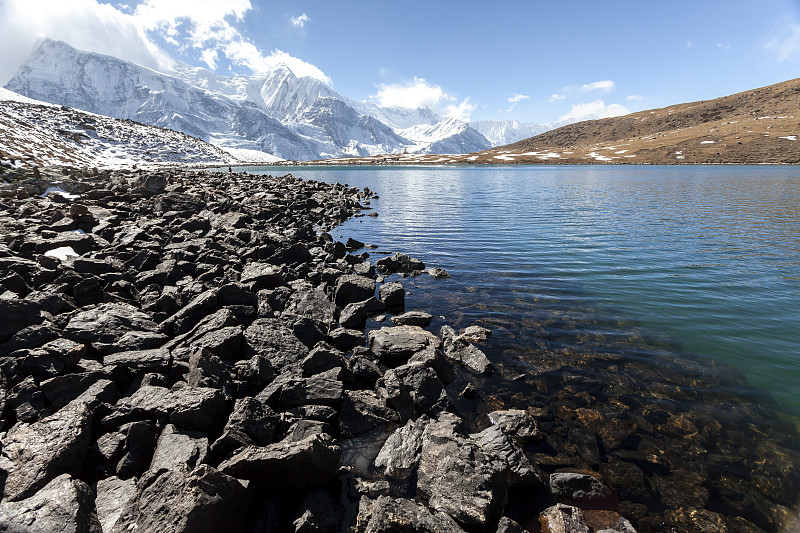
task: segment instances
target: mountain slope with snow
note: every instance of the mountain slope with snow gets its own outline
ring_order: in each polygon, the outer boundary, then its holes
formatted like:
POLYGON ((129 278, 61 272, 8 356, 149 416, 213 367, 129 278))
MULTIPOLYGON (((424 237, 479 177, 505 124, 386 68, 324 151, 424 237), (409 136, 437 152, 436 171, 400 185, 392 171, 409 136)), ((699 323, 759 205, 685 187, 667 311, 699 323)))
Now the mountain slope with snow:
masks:
POLYGON ((487 138, 493 147, 514 143, 540 134, 562 126, 569 122, 561 122, 545 124, 532 123, 522 123, 515 120, 496 121, 494 120, 484 120, 482 121, 472 121, 468 124, 487 138))
POLYGON ((345 156, 360 156, 407 151, 429 151, 436 142, 442 149, 457 150, 463 153, 486 149, 486 139, 471 128, 455 128, 428 109, 381 108, 369 102, 357 103, 342 96, 317 79, 297 76, 287 67, 280 65, 264 76, 223 77, 203 69, 176 64, 170 73, 162 73, 108 56, 80 51, 63 42, 43 40, 6 88, 32 98, 118 118, 125 118, 183 132, 223 147, 268 152, 284 159, 305 160, 345 156), (403 128, 420 125, 433 128, 441 136, 434 138, 430 132, 425 143, 402 136, 403 128))
POLYGON ((185 134, 148 125, 108 117, 33 100, 4 89, 0 90, 0 158, 19 166, 38 166, 61 165, 92 167, 127 167, 150 163, 210 164, 238 164, 238 159, 222 149, 185 134))

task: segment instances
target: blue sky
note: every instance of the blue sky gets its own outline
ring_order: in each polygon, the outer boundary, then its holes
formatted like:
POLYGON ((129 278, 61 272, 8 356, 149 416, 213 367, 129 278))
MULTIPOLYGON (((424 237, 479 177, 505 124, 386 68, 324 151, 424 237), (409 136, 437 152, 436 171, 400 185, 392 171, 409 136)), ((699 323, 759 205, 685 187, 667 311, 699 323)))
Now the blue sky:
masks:
POLYGON ((165 54, 195 66, 213 66, 218 74, 248 74, 283 60, 298 73, 320 76, 342 95, 359 100, 371 99, 382 104, 428 105, 443 114, 474 119, 513 119, 545 123, 589 113, 610 115, 720 96, 800 77, 800 4, 799 0, 648 2, 635 1, 518 2, 408 1, 400 3, 347 1, 167 0, 134 0, 105 3, 95 0, 0 0, 0 84, 5 82, 28 53, 35 37, 47 36, 68 41, 76 47, 119 56, 156 67, 165 54))

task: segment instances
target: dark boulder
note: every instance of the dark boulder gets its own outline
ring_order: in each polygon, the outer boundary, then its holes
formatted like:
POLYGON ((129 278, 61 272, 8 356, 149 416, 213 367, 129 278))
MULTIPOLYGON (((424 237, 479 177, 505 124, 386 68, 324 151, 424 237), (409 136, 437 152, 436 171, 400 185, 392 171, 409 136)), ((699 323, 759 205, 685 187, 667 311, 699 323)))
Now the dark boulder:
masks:
POLYGON ((12 300, 0 299, 0 342, 4 342, 9 340, 22 329, 41 323, 43 319, 41 315, 42 305, 30 301, 20 300, 12 300))
POLYGON ((380 362, 388 366, 398 366, 407 362, 411 356, 429 346, 438 347, 441 343, 435 335, 416 326, 398 326, 396 327, 386 327, 369 332, 369 348, 376 356, 380 362))
POLYGON ((341 276, 336 282, 335 295, 334 301, 337 307, 343 307, 350 303, 365 301, 375 296, 376 284, 374 280, 358 275, 353 274, 341 276))
POLYGON ((399 422, 399 418, 397 412, 386 405, 385 401, 372 391, 346 391, 339 413, 339 423, 341 435, 346 438, 361 435, 381 425, 399 422))

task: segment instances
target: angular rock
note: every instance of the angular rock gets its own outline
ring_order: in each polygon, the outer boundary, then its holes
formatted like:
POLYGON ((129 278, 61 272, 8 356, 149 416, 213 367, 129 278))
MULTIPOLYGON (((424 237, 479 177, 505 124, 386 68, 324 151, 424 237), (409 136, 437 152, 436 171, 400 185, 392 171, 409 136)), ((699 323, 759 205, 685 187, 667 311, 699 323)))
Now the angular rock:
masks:
POLYGON ((418 470, 418 491, 427 498, 431 508, 445 513, 464 525, 482 526, 499 519, 505 507, 508 491, 508 475, 506 462, 484 452, 479 445, 454 429, 461 423, 455 415, 445 413, 425 428, 418 470))
POLYGON ((392 498, 388 496, 381 496, 374 502, 363 496, 359 506, 359 511, 354 528, 355 533, 411 532, 422 531, 432 533, 463 533, 463 529, 451 518, 445 514, 439 513, 434 514, 426 508, 412 500, 401 498, 392 498))
POLYGON ((498 523, 496 533, 524 533, 524 530, 520 524, 513 520, 506 517, 502 517, 498 523))
POLYGON ((535 420, 531 417, 529 413, 523 410, 499 410, 488 413, 488 418, 492 424, 499 427, 506 434, 513 437, 521 442, 527 442, 540 438, 539 430, 535 420))
POLYGON ((169 423, 162 431, 158 439, 152 459, 148 470, 158 470, 162 469, 169 470, 185 464, 191 470, 205 461, 209 447, 208 438, 201 433, 180 430, 169 423))
POLYGON ((341 402, 343 394, 343 383, 338 380, 329 378, 326 372, 318 375, 307 378, 292 379, 284 383, 279 398, 279 404, 284 411, 297 406, 306 405, 337 405, 341 402))
POLYGON ((494 367, 483 352, 468 342, 463 335, 456 335, 455 331, 449 326, 442 326, 442 337, 444 345, 444 352, 447 357, 452 360, 462 364, 471 370, 480 374, 489 375, 494 372, 494 367))
POLYGON ((328 332, 334 325, 335 306, 321 290, 311 290, 309 291, 298 291, 293 294, 286 303, 284 310, 281 316, 284 322, 306 346, 313 346, 318 342, 326 338, 328 332))
POLYGON ((339 327, 329 332, 328 337, 332 345, 341 350, 347 351, 362 345, 364 344, 364 335, 362 331, 358 330, 348 329, 339 327))
POLYGON ((570 473, 554 473, 550 475, 549 484, 550 492, 557 498, 563 498, 575 502, 597 502, 606 500, 611 496, 611 492, 609 488, 596 478, 587 474, 570 473))
POLYGON ((481 432, 471 436, 486 453, 500 458, 505 461, 510 474, 510 486, 541 487, 546 481, 546 475, 532 464, 520 446, 497 426, 493 426, 481 432))
POLYGON ((339 413, 339 423, 341 435, 346 438, 361 435, 379 426, 391 423, 397 423, 399 419, 397 412, 386 405, 385 401, 372 391, 345 391, 344 398, 339 413))
POLYGON ((74 401, 52 415, 32 424, 23 424, 12 427, 2 441, 3 454, 14 464, 5 482, 4 495, 7 500, 14 501, 29 497, 59 474, 79 471, 82 467, 90 442, 92 412, 85 402, 74 401))
POLYGON ((202 387, 185 387, 174 390, 152 385, 145 385, 136 390, 130 397, 124 398, 116 404, 116 408, 120 410, 125 418, 136 420, 161 418, 168 417, 171 422, 181 429, 200 431, 208 435, 218 434, 224 424, 226 411, 224 394, 218 389, 202 387))
POLYGON ((0 299, 0 342, 4 342, 9 340, 19 331, 30 326, 41 323, 43 319, 41 315, 42 305, 30 301, 20 300, 12 300, 0 299))
POLYGON ((190 387, 209 387, 221 389, 225 387, 230 377, 227 365, 218 357, 205 349, 199 349, 192 354, 189 361, 189 372, 187 376, 187 382, 190 387))
POLYGON ((105 356, 103 359, 104 364, 113 368, 112 373, 117 369, 125 370, 136 374, 150 372, 155 372, 166 373, 171 363, 171 355, 169 351, 165 349, 153 349, 151 350, 142 350, 122 352, 118 352, 105 356))
POLYGON ((247 435, 255 445, 263 446, 272 443, 276 438, 279 422, 279 417, 271 408, 254 398, 249 397, 236 400, 234 409, 225 426, 225 430, 237 430, 247 435))
POLYGON ((265 357, 274 368, 282 368, 287 365, 298 364, 308 355, 308 348, 280 321, 276 319, 257 319, 245 331, 245 339, 251 353, 265 357))
POLYGON ((357 437, 346 439, 340 441, 341 451, 340 465, 350 470, 353 474, 368 477, 373 477, 375 469, 373 465, 376 457, 382 448, 386 440, 396 429, 396 424, 389 424, 380 426, 357 437))
POLYGON ((272 264, 259 262, 252 262, 245 265, 240 277, 240 283, 249 287, 251 291, 256 292, 260 290, 274 288, 285 284, 281 268, 272 264))
POLYGON ((422 451, 422 436, 430 421, 427 417, 422 417, 416 420, 410 420, 402 427, 396 430, 386 441, 375 459, 374 463, 386 476, 401 480, 407 480, 416 472, 422 451))
POLYGON ((128 533, 132 531, 157 531, 165 533, 194 532, 239 532, 250 502, 246 490, 240 481, 222 473, 207 465, 201 465, 192 470, 181 466, 170 470, 162 471, 150 471, 138 481, 135 500, 127 505, 112 529, 111 533, 128 533))
POLYGON ((237 478, 266 481, 272 490, 287 491, 299 491, 308 490, 325 483, 338 475, 341 450, 329 435, 314 435, 297 442, 280 442, 263 447, 249 446, 237 452, 234 456, 220 464, 219 470, 237 478))
POLYGON ((358 275, 345 275, 337 279, 334 300, 337 307, 343 307, 350 303, 365 301, 375 296, 376 284, 374 280, 358 275))
POLYGON ((379 393, 385 400, 387 404, 398 412, 402 421, 413 420, 424 414, 435 415, 452 407, 442 384, 434 370, 422 363, 408 363, 386 372, 377 385, 379 393))
POLYGON ((382 302, 391 310, 403 309, 405 305, 405 290, 402 284, 398 282, 389 282, 381 285, 379 291, 379 295, 382 302))
POLYGON ((28 498, 20 501, 3 501, 0 505, 0 530, 15 533, 51 533, 55 532, 66 533, 101 533, 101 525, 96 514, 91 488, 83 482, 75 479, 68 474, 62 474, 51 481, 35 494, 28 498))
POLYGON ((341 504, 326 491, 316 491, 306 495, 301 502, 292 524, 296 533, 339 533, 341 526, 341 522, 345 511, 341 504))
POLYGON ((418 326, 424 328, 430 326, 433 316, 428 313, 420 311, 409 311, 404 313, 392 316, 390 319, 393 324, 400 326, 418 326))
POLYGON ((590 533, 591 530, 587 524, 582 512, 579 508, 566 505, 560 503, 546 509, 540 514, 539 519, 543 533, 590 533))
POLYGON ((103 532, 110 532, 114 527, 126 507, 134 501, 136 494, 136 479, 123 480, 115 476, 100 480, 97 484, 95 501, 97 513, 97 517, 100 523, 103 532))
POLYGON ((310 351, 308 355, 301 363, 304 375, 309 376, 324 372, 334 368, 347 368, 347 361, 342 352, 324 342, 320 342, 310 351))
POLYGON ((139 331, 159 333, 159 327, 147 314, 140 311, 131 305, 122 303, 105 303, 86 310, 82 310, 70 319, 65 328, 65 333, 80 341, 90 343, 97 349, 103 353, 113 352, 115 343, 128 332, 139 331))
POLYGON ((435 335, 417 326, 397 326, 395 327, 384 327, 370 332, 368 337, 370 350, 375 354, 381 363, 391 367, 395 367, 406 363, 411 356, 429 346, 440 347, 440 341, 435 335))

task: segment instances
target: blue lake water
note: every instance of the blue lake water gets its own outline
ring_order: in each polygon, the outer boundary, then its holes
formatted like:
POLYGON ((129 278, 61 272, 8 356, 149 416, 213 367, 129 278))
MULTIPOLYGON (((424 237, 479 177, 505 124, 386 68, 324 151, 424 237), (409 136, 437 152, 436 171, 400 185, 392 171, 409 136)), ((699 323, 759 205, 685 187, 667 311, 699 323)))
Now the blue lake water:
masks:
MULTIPOLYGON (((442 317, 439 322, 463 327, 479 322, 495 331, 486 352, 499 366, 504 377, 525 377, 519 386, 496 384, 494 390, 503 405, 564 401, 587 429, 588 410, 647 429, 642 434, 673 431, 702 435, 704 425, 730 422, 732 444, 703 443, 705 453, 727 454, 733 447, 778 440, 789 450, 796 449, 794 417, 800 413, 800 168, 779 166, 622 166, 396 167, 241 168, 250 172, 287 173, 303 178, 370 188, 381 197, 370 205, 380 216, 355 218, 333 231, 334 237, 353 237, 379 246, 378 251, 400 251, 447 270, 453 277, 441 281, 424 275, 405 280, 408 307, 424 309, 442 317), (745 420, 774 418, 782 425, 749 429, 745 420)), ((757 511, 725 503, 717 512, 740 515, 768 530, 775 501, 757 511)), ((797 482, 796 455, 782 451, 773 458, 776 476, 787 476, 782 460, 792 465, 792 484, 797 482)), ((696 483, 712 494, 726 494, 723 473, 696 483)), ((622 445, 597 429, 603 450, 622 445)), ((673 458, 677 462, 694 460, 683 450, 673 458)), ((638 436, 634 449, 641 451, 645 437, 638 436)), ((658 484, 662 500, 671 490, 658 484)), ((729 467, 722 463, 714 467, 725 473, 729 467)), ((782 505, 792 509, 797 500, 782 505)))

